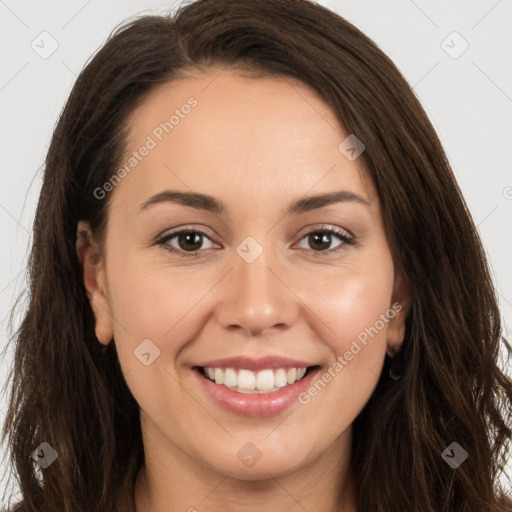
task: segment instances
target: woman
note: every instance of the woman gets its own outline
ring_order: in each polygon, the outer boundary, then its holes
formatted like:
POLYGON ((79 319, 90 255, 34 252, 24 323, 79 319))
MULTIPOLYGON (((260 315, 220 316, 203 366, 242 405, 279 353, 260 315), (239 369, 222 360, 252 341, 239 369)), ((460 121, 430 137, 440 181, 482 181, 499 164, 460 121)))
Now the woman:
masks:
POLYGON ((512 383, 497 365, 501 328, 498 306, 481 242, 436 133, 405 79, 375 44, 340 16, 307 0, 200 0, 181 7, 174 16, 145 16, 118 29, 81 73, 60 118, 50 146, 34 228, 34 242, 30 263, 31 301, 17 336, 11 401, 5 425, 23 498, 17 511, 128 511, 307 510, 321 512, 512 511, 512 502, 496 484, 510 438, 512 383))

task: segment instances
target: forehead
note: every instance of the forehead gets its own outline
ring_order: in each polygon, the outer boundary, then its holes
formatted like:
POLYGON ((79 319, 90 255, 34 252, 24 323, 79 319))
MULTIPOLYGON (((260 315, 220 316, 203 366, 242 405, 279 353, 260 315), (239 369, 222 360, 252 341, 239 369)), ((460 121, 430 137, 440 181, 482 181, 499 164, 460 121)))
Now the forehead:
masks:
POLYGON ((285 194, 293 196, 324 192, 330 189, 349 188, 373 201, 377 199, 370 180, 365 179, 364 170, 358 161, 349 161, 339 149, 340 144, 348 135, 338 121, 335 114, 323 100, 305 84, 287 77, 249 78, 234 70, 212 69, 206 72, 197 73, 159 86, 149 94, 129 118, 128 125, 127 149, 123 165, 132 160, 128 175, 116 189, 122 188, 135 199, 159 192, 164 185, 222 196, 223 192, 236 189, 238 193, 244 191, 257 197, 282 202, 285 194), (143 157, 133 161, 133 153, 144 147, 148 147, 143 157))

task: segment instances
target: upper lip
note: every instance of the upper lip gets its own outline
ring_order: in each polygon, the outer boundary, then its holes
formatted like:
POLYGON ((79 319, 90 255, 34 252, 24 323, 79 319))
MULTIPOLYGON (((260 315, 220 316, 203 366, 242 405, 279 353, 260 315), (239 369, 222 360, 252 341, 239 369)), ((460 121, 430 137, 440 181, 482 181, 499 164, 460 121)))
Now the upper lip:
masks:
POLYGON ((266 369, 289 368, 304 368, 316 365, 308 362, 281 356, 268 356, 256 358, 248 356, 243 356, 231 357, 207 361, 198 364, 195 366, 215 368, 226 368, 247 369, 252 371, 256 371, 266 369))

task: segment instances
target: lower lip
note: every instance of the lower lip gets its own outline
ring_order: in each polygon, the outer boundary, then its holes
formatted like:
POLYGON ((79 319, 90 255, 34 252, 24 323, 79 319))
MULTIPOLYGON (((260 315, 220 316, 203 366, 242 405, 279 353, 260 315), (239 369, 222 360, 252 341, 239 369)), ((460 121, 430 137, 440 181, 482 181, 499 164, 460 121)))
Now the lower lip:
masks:
POLYGON ((299 395, 309 387, 314 376, 318 372, 319 368, 315 368, 302 379, 292 385, 288 385, 277 391, 271 393, 259 394, 251 394, 239 393, 230 389, 223 385, 219 385, 203 376, 197 369, 194 369, 195 374, 197 375, 203 388, 211 399, 220 406, 236 414, 249 417, 267 417, 277 415, 285 410, 298 400, 299 395))

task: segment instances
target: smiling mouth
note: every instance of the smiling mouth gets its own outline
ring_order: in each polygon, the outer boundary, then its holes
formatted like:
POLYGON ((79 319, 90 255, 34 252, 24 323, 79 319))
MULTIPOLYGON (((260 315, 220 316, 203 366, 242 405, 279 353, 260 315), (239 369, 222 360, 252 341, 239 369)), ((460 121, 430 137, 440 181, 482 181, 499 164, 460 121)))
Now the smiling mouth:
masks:
POLYGON ((303 379, 313 371, 320 367, 318 365, 308 367, 298 368, 293 367, 289 368, 282 368, 264 369, 256 372, 246 369, 224 368, 206 367, 196 366, 195 368, 203 377, 216 384, 227 388, 238 393, 247 394, 269 394, 291 386, 303 379))

